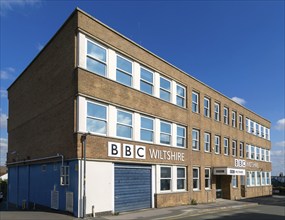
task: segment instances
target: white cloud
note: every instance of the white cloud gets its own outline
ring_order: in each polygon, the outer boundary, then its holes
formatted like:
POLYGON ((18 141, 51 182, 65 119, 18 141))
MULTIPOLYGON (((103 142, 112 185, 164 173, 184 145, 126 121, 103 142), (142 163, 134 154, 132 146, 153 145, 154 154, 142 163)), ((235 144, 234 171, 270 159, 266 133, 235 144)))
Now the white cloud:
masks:
POLYGON ((279 175, 280 171, 281 172, 285 173, 285 150, 272 150, 271 153, 272 169, 272 175, 279 175))
POLYGON ((8 116, 6 114, 2 113, 0 113, 0 128, 7 128, 7 120, 8 116))
POLYGON ((284 156, 285 154, 285 150, 272 150, 271 152, 271 156, 284 156))
POLYGON ((285 147, 285 141, 279 141, 281 142, 277 142, 273 145, 275 146, 280 147, 285 147))
POLYGON ((278 120, 276 124, 275 129, 280 130, 285 130, 285 118, 278 120))
POLYGON ((3 89, 0 89, 0 97, 3 98, 7 98, 7 91, 3 89))
POLYGON ((5 16, 6 15, 8 11, 12 11, 16 8, 14 7, 23 7, 27 6, 32 7, 37 6, 43 1, 41 0, 1 0, 0 3, 1 9, 0 14, 1 16, 5 16))
POLYGON ((246 103, 247 102, 243 99, 238 97, 232 97, 232 100, 236 102, 241 105, 245 105, 246 103))
POLYGON ((4 70, 0 70, 0 79, 3 80, 9 80, 14 79, 14 77, 15 69, 11 67, 7 67, 9 68, 5 68, 4 70))

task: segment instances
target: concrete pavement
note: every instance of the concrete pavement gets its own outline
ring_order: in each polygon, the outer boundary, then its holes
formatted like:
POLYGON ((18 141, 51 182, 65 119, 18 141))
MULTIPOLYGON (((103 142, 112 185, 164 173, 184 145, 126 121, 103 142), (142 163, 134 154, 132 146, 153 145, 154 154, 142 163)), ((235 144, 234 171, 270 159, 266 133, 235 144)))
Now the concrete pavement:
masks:
MULTIPOLYGON (((106 216, 91 218, 87 218, 94 220, 137 220, 141 219, 158 220, 174 219, 179 217, 188 216, 199 215, 203 213, 208 213, 220 211, 224 211, 232 209, 240 209, 251 206, 253 207, 259 205, 254 200, 249 202, 245 200, 235 201, 221 199, 217 199, 216 203, 181 206, 156 209, 149 209, 131 212, 121 213, 118 215, 106 216)), ((38 220, 73 220, 77 219, 77 218, 59 213, 48 212, 42 211, 27 211, 19 210, 5 211, 5 205, 1 204, 0 220, 38 220)))

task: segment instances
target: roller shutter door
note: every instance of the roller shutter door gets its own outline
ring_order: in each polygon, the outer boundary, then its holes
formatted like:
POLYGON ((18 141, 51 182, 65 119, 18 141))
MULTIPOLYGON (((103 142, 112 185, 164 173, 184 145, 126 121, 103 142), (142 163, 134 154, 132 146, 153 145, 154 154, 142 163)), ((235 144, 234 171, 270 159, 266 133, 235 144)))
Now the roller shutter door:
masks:
POLYGON ((137 165, 132 166, 128 165, 129 166, 118 165, 118 163, 115 167, 115 212, 121 212, 141 209, 150 208, 152 203, 151 200, 151 166, 135 166, 137 165))

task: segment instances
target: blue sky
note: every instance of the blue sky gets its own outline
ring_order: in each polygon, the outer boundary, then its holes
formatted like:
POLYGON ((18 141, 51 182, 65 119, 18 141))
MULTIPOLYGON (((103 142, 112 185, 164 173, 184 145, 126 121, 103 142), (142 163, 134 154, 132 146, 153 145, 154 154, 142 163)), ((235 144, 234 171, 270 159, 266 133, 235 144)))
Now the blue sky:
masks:
POLYGON ((284 84, 284 1, 257 1, 189 1, 185 0, 167 1, 160 0, 144 1, 72 0, 51 1, 33 0, 1 0, 1 41, 0 86, 1 104, 0 108, 1 120, 1 131, 0 135, 1 152, 0 163, 4 165, 7 148, 7 95, 6 90, 9 86, 33 59, 60 27, 77 6, 109 26, 186 72, 224 94, 230 98, 236 97, 245 107, 270 120, 272 124, 271 130, 273 174, 285 173, 284 166, 285 135, 284 84))

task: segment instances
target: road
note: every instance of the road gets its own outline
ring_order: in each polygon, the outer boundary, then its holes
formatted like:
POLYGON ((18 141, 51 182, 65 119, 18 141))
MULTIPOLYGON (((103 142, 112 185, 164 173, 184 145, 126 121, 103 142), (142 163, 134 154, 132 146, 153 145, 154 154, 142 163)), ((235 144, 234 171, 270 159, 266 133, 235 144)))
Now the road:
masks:
POLYGON ((285 196, 273 196, 272 198, 268 197, 264 198, 260 198, 250 199, 250 201, 259 203, 258 206, 241 209, 233 209, 225 211, 221 211, 212 213, 208 213, 200 215, 195 215, 187 216, 186 212, 184 216, 182 216, 171 218, 173 220, 209 220, 216 219, 223 220, 227 219, 234 220, 246 220, 250 219, 267 220, 285 220, 285 196))

